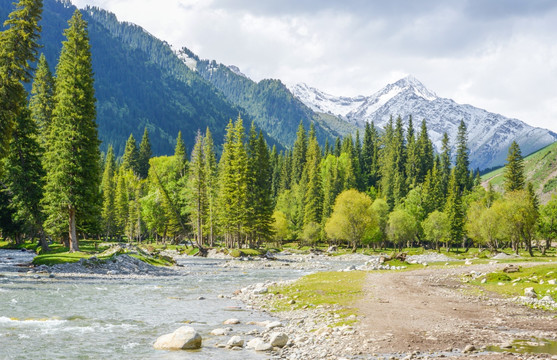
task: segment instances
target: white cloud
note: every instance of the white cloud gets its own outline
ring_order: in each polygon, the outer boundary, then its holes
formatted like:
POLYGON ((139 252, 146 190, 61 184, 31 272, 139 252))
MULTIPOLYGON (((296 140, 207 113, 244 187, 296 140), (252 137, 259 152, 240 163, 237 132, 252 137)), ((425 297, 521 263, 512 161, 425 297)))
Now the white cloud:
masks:
POLYGON ((550 0, 430 1, 396 0, 387 2, 358 0, 332 1, 311 1, 279 0, 259 1, 233 0, 73 0, 77 6, 96 5, 115 13, 119 19, 136 23, 154 35, 178 47, 186 46, 203 58, 214 59, 225 64, 234 64, 253 79, 278 78, 287 83, 304 82, 330 93, 341 95, 371 94, 386 84, 408 74, 413 74, 439 95, 523 120, 532 125, 548 128, 557 132, 557 46, 553 40, 557 29, 557 3, 550 0))

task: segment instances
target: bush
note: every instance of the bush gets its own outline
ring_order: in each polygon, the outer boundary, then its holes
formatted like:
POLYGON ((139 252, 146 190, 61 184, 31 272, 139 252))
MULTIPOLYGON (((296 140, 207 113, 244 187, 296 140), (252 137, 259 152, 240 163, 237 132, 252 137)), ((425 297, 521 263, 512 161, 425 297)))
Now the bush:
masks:
POLYGON ((511 281, 511 278, 507 275, 503 273, 489 273, 488 275, 487 273, 486 280, 489 282, 502 282, 511 281))

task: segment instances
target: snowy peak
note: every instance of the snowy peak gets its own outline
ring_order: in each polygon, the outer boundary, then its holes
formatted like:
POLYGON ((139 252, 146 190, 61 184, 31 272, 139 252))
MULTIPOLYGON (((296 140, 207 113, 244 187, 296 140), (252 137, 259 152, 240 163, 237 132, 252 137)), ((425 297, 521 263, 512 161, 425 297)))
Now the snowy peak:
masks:
POLYGON ((364 103, 366 99, 364 96, 350 97, 341 97, 328 94, 304 83, 300 83, 289 87, 289 89, 293 95, 299 99, 307 106, 315 112, 326 113, 343 117, 355 110, 364 103))
POLYGON ((557 134, 545 129, 535 128, 517 119, 512 119, 471 106, 458 104, 453 100, 439 97, 413 76, 408 76, 386 86, 372 95, 366 97, 362 96, 352 98, 329 95, 304 84, 299 84, 290 88, 293 94, 314 111, 331 113, 358 127, 363 128, 366 122, 373 123, 382 129, 391 117, 401 116, 406 126, 410 115, 415 119, 414 127, 424 118, 427 123, 429 135, 437 150, 441 150, 441 140, 444 133, 448 133, 450 141, 454 146, 460 120, 464 121, 468 130, 468 143, 471 153, 471 167, 483 169, 504 164, 508 147, 514 139, 518 142, 524 154, 529 154, 557 140, 557 134))

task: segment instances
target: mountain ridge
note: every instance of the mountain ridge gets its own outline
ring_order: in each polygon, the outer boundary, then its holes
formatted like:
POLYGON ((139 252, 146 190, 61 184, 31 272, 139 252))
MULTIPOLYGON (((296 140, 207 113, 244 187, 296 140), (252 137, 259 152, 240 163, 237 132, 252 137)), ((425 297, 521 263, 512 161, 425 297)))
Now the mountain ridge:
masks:
POLYGON ((304 84, 290 85, 291 92, 309 107, 336 115, 361 128, 368 122, 373 122, 376 126, 383 128, 391 116, 401 116, 406 126, 409 115, 413 116, 415 128, 419 120, 426 119, 428 131, 436 149, 440 151, 443 132, 447 132, 454 147, 460 120, 464 120, 468 130, 468 138, 472 168, 486 168, 503 165, 508 147, 513 140, 517 141, 526 155, 557 141, 557 134, 551 131, 531 126, 517 119, 509 118, 466 104, 459 104, 451 99, 440 97, 423 85, 419 80, 412 76, 408 76, 386 86, 369 96, 344 97, 331 95, 304 84))

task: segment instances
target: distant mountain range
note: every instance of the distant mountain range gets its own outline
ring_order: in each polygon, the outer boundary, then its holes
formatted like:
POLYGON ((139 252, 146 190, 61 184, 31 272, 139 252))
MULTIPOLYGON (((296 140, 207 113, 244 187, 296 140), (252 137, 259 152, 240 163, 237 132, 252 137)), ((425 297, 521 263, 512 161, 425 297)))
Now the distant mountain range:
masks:
MULTIPOLYGON (((117 154, 121 155, 130 132, 139 140, 145 127, 149 129, 154 155, 172 154, 177 133, 181 130, 188 149, 192 148, 197 131, 210 127, 218 145, 222 142, 228 120, 243 116, 247 128, 253 120, 257 127, 266 133, 268 142, 280 149, 292 147, 300 121, 308 129, 313 122, 319 142, 354 133, 368 121, 372 121, 381 129, 390 116, 402 116, 406 122, 409 114, 414 116, 416 128, 423 117, 427 120, 430 136, 439 149, 442 132, 447 132, 454 141, 459 121, 463 118, 468 127, 472 166, 481 169, 503 164, 508 145, 514 138, 518 141, 525 155, 557 140, 557 135, 547 130, 532 127, 516 119, 510 119, 467 105, 460 105, 451 100, 438 97, 414 78, 408 77, 388 86, 371 96, 347 97, 336 97, 302 84, 288 88, 278 79, 267 79, 256 82, 245 76, 238 67, 220 64, 212 60, 204 60, 186 48, 176 52, 166 42, 156 38, 137 25, 118 21, 114 14, 98 8, 87 8, 81 11, 88 24, 92 53, 97 103, 97 119, 103 151, 112 143, 117 154)), ((44 0, 41 41, 42 50, 54 72, 63 39, 63 31, 76 8, 67 0, 44 0)), ((4 20, 13 9, 12 0, 0 0, 0 19, 4 20)))
POLYGON ((409 76, 387 86, 370 96, 344 97, 330 95, 304 84, 298 84, 290 87, 292 93, 314 111, 337 116, 362 129, 366 122, 373 122, 376 126, 383 128, 391 116, 396 117, 400 115, 407 125, 409 114, 413 117, 414 125, 417 129, 422 119, 426 119, 429 134, 437 150, 440 150, 443 133, 447 134, 454 145, 460 121, 464 120, 468 130, 471 167, 483 169, 503 165, 511 142, 515 140, 519 143, 523 154, 529 154, 556 141, 557 135, 549 130, 533 127, 519 120, 510 118, 468 105, 461 105, 450 99, 439 97, 414 77, 409 76))

